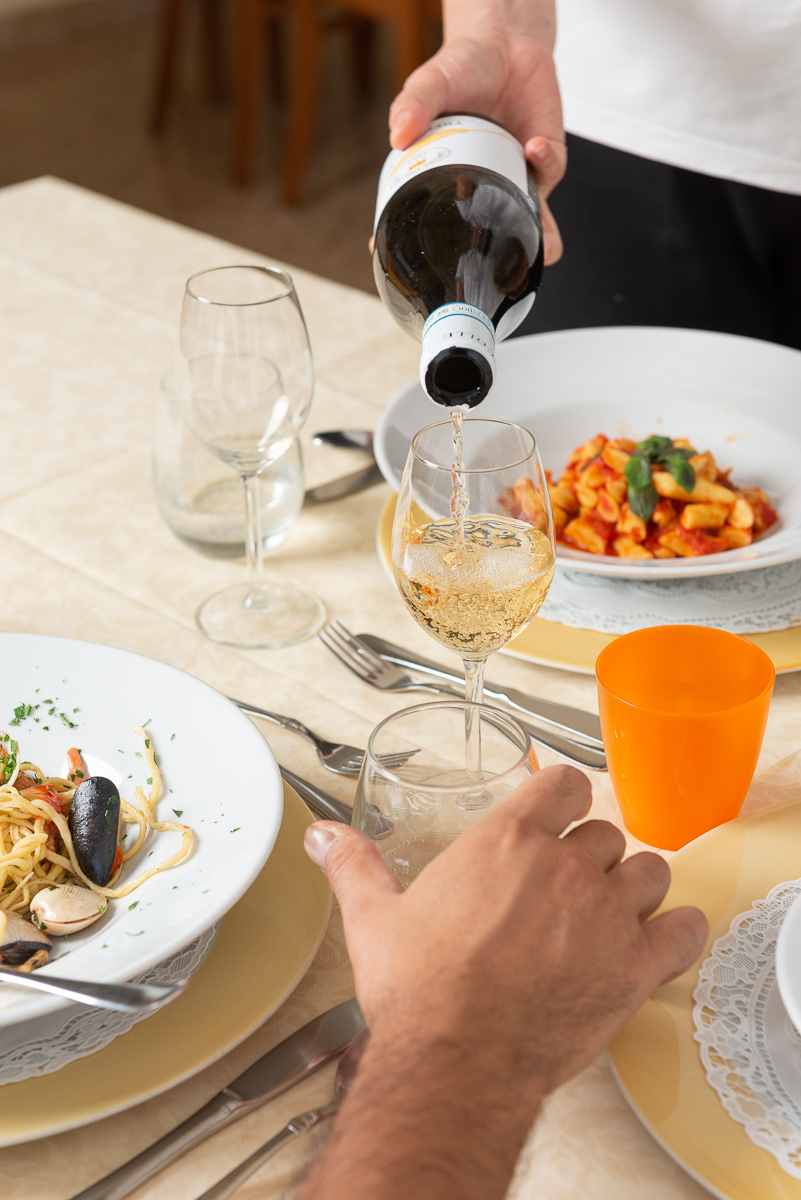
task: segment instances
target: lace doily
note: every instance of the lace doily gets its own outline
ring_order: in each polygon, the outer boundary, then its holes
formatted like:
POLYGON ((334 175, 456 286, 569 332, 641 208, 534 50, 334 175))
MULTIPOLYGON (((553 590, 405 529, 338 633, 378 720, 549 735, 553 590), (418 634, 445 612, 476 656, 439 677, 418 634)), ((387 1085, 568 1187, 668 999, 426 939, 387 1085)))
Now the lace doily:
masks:
POLYGON ((559 567, 540 613, 544 618, 571 626, 611 634, 619 634, 666 623, 703 625, 742 634, 774 631, 801 624, 801 559, 776 566, 749 571, 691 579, 649 580, 630 580, 579 572, 559 567))
MULTIPOLYGON (((72 1061, 95 1053, 152 1013, 133 1014, 74 1006, 47 1016, 9 1026, 0 1031, 0 1086, 55 1072, 72 1061)), ((176 954, 131 981, 137 983, 164 984, 187 978, 197 970, 211 948, 217 929, 213 927, 176 954)))
POLYGON ((744 1127, 753 1143, 771 1152, 785 1172, 801 1180, 801 1038, 783 1007, 776 982, 775 951, 780 928, 787 912, 801 892, 801 880, 778 884, 764 900, 757 900, 749 911, 735 917, 727 934, 716 941, 702 967, 694 994, 694 1024, 707 1079, 731 1117, 744 1127))

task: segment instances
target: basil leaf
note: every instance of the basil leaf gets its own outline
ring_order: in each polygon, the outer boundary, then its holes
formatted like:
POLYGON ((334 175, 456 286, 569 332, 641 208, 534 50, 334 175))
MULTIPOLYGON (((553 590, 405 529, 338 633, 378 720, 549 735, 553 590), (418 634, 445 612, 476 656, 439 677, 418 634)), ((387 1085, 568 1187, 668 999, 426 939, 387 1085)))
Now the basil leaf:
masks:
POLYGON ((695 471, 691 464, 682 456, 673 454, 669 457, 666 464, 669 471, 676 481, 687 493, 691 493, 695 484, 695 471))
POLYGON ((655 455, 658 458, 671 451, 673 447, 672 439, 658 435, 654 435, 640 442, 635 449, 635 455, 641 455, 653 459, 655 455))
POLYGON ((674 446, 667 457, 680 456, 686 459, 693 457, 697 454, 697 451, 691 448, 681 447, 676 447, 674 446))
POLYGON ((629 485, 627 497, 630 508, 636 515, 645 521, 650 519, 658 502, 659 497, 654 486, 650 484, 643 488, 636 489, 629 485))
POLYGON ((631 487, 638 489, 645 488, 651 483, 652 475, 651 466, 647 459, 638 455, 634 455, 628 462, 625 467, 624 473, 631 487))

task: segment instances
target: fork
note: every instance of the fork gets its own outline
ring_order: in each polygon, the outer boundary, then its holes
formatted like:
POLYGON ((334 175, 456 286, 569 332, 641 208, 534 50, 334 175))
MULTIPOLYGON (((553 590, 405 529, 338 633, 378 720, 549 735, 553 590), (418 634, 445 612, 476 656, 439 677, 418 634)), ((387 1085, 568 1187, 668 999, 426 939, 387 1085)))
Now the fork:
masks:
MULTIPOLYGON (((240 710, 249 715, 270 721, 305 738, 314 745, 321 763, 330 770, 336 773, 346 775, 358 775, 361 769, 365 751, 355 746, 329 741, 319 736, 299 720, 276 713, 245 702, 231 699, 240 710)), ((419 751, 415 750, 383 754, 378 757, 381 763, 390 769, 400 766, 419 751)))
MULTIPOLYGON (((323 627, 317 634, 321 641, 342 663, 361 679, 380 690, 392 692, 423 691, 453 695, 464 701, 463 693, 442 683, 428 684, 421 680, 412 678, 406 671, 382 658, 357 637, 348 631, 340 622, 334 621, 323 627)), ((546 733, 520 721, 533 741, 590 770, 608 770, 604 753, 555 734, 546 733)))

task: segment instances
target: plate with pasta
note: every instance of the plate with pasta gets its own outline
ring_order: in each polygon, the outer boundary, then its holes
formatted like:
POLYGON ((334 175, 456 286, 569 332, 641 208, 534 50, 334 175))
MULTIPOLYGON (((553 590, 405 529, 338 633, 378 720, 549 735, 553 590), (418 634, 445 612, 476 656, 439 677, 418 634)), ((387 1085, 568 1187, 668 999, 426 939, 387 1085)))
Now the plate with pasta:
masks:
MULTIPOLYGON (((703 331, 641 327, 568 330, 513 339, 498 347, 497 379, 491 394, 472 415, 516 421, 534 434, 549 481, 557 538, 557 564, 575 571, 650 580, 725 574, 778 565, 801 557, 801 352, 767 342, 703 331)), ((420 427, 447 417, 414 382, 385 409, 375 433, 374 449, 385 478, 398 489, 411 439, 420 427)), ((524 476, 506 500, 511 513, 525 517, 527 494, 524 476)))
MULTIPOLYGON (((271 853, 281 823, 283 796, 278 766, 262 734, 230 701, 204 682, 173 667, 133 653, 91 643, 36 635, 1 633, 0 642, 0 962, 17 969, 89 980, 123 983, 164 960, 216 923, 249 888, 271 853)), ((70 1002, 4 984, 0 988, 0 1026, 33 1019, 70 1002)))

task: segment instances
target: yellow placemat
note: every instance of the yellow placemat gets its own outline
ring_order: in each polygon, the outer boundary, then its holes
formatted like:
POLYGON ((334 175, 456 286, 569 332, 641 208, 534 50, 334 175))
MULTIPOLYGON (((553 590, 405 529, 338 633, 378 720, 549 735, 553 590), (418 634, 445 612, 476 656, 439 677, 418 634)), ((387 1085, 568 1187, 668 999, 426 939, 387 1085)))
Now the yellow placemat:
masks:
POLYGON ((771 1154, 751 1143, 744 1129, 726 1113, 715 1091, 707 1082, 694 1034, 692 993, 697 983, 699 968, 714 941, 728 931, 731 920, 782 881, 798 878, 801 837, 801 802, 796 802, 720 826, 676 853, 671 860, 672 884, 664 906, 692 904, 702 908, 710 921, 710 935, 703 955, 690 971, 655 993, 612 1044, 611 1057, 621 1083, 637 1114, 669 1153, 714 1194, 727 1200, 801 1200, 801 1183, 784 1172, 771 1154))
POLYGON ((79 1126, 133 1106, 172 1087, 209 1065, 245 1039, 283 1003, 309 968, 326 931, 331 909, 331 893, 324 875, 310 862, 303 849, 303 832, 313 818, 295 792, 284 783, 284 816, 274 850, 253 886, 222 921, 211 951, 179 998, 96 1053, 45 1076, 0 1088, 0 1145, 10 1145, 79 1126))
MULTIPOLYGON (((542 665, 585 673, 594 674, 597 656, 616 636, 573 627, 536 617, 524 631, 501 652, 542 665)), ((747 638, 767 653, 779 673, 801 669, 801 627, 752 635, 747 638)), ((392 578, 391 549, 391 537, 397 496, 391 495, 379 516, 376 539, 379 558, 392 578)))

